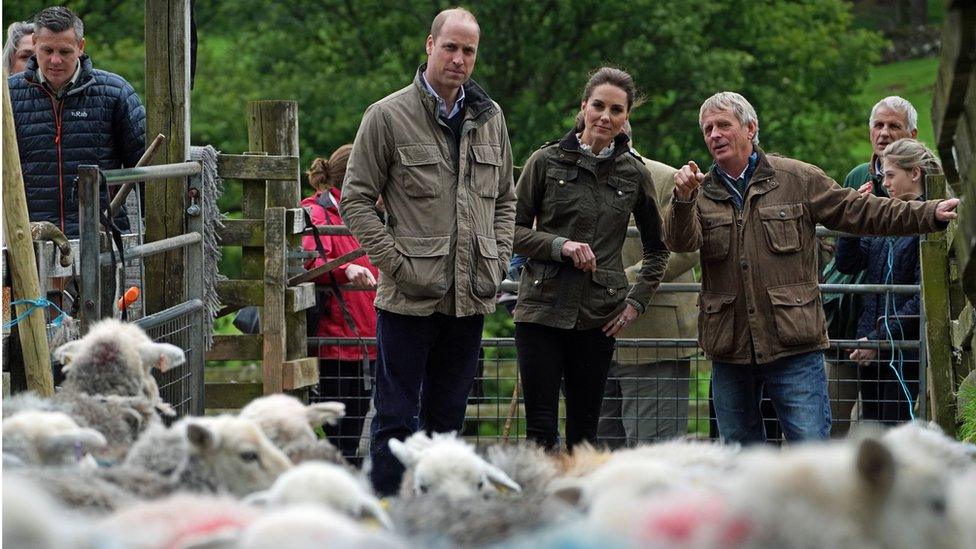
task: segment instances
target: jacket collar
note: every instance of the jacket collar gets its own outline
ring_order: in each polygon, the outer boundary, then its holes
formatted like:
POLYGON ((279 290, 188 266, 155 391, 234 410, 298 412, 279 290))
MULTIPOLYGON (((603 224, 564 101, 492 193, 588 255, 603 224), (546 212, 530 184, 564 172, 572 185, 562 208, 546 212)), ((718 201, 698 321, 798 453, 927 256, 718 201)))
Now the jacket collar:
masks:
MULTIPOLYGON (((93 83, 93 64, 88 54, 83 54, 79 58, 79 66, 78 73, 66 90, 61 96, 73 95, 79 93, 93 83)), ((36 85, 43 85, 39 76, 39 66, 35 55, 28 60, 24 73, 25 77, 28 82, 36 85)), ((44 87, 50 91, 49 87, 44 87)))
MULTIPOLYGON (((775 180, 775 169, 771 166, 765 153, 760 147, 756 146, 754 150, 759 154, 756 166, 746 193, 748 195, 750 191, 754 194, 764 194, 779 185, 775 180)), ((718 201, 723 201, 732 197, 721 180, 722 176, 718 172, 717 165, 713 164, 702 185, 702 192, 711 199, 718 201)))
MULTIPOLYGON (((575 129, 565 135, 559 142, 559 148, 564 151, 578 155, 582 155, 575 129)), ((625 133, 621 132, 614 138, 614 152, 606 159, 614 159, 619 156, 630 151, 629 138, 625 133)), ((604 160, 602 157, 595 160, 604 160)))
MULTIPOLYGON (((475 120, 477 125, 481 123, 497 113, 497 109, 489 96, 474 80, 469 78, 462 86, 465 94, 465 120, 475 120)), ((414 85, 420 96, 421 100, 430 116, 436 119, 438 111, 437 100, 426 90, 426 86, 420 76, 425 71, 427 64, 423 62, 415 73, 414 85)))

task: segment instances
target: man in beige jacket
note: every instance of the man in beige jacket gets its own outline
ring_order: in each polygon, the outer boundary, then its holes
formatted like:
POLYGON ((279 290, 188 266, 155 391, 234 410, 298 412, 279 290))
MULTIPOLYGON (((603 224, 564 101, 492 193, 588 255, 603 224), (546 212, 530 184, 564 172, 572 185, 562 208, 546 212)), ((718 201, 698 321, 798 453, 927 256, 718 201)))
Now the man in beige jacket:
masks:
POLYGON ((376 296, 378 353, 374 402, 376 413, 371 425, 372 485, 380 495, 396 494, 404 469, 387 444, 393 438, 402 440, 419 429, 435 433, 462 429, 467 399, 477 368, 484 314, 494 311, 496 291, 508 266, 514 230, 515 202, 510 144, 502 110, 470 77, 476 61, 481 30, 472 14, 461 8, 442 11, 434 20, 426 44, 427 62, 418 69, 411 85, 371 105, 365 113, 350 157, 340 206, 343 219, 381 273, 376 296), (381 222, 373 207, 382 197, 387 213, 386 223, 381 222))
MULTIPOLYGON (((684 435, 687 429, 689 382, 691 356, 697 354, 697 345, 682 347, 626 347, 618 343, 615 360, 611 367, 605 391, 598 429, 599 441, 612 448, 626 446, 684 435)), ((658 291, 651 300, 645 313, 618 334, 621 339, 640 338, 697 339, 697 320, 696 292, 679 293, 658 291)), ((662 282, 695 283, 694 266, 698 264, 698 252, 672 253, 662 282)), ((667 205, 673 192, 675 169, 665 164, 644 158, 644 163, 652 178, 658 203, 667 205)), ((624 243, 622 256, 629 282, 634 283, 642 262, 642 248, 639 239, 629 238, 624 243)))

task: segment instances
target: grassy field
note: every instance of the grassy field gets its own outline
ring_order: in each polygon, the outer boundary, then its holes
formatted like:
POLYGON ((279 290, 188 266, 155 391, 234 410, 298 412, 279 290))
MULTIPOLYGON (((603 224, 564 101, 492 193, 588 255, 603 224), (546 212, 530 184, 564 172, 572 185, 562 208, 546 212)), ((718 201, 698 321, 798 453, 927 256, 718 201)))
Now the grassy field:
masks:
POLYGON ((934 148, 931 115, 932 98, 938 66, 938 58, 932 57, 877 66, 871 70, 868 82, 860 98, 865 116, 865 140, 856 149, 857 157, 867 160, 871 154, 871 148, 868 138, 867 118, 873 105, 881 98, 891 95, 898 95, 910 101, 918 111, 919 139, 934 148))

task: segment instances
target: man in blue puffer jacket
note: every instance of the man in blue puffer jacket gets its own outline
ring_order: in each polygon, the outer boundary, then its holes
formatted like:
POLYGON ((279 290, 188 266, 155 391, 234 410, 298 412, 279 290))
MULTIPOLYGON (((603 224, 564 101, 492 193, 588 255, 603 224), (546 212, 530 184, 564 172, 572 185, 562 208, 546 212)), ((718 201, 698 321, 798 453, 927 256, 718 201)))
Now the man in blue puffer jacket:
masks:
MULTIPOLYGON (((29 60, 26 71, 9 77, 10 94, 29 211, 31 221, 49 221, 61 229, 68 238, 78 238, 78 196, 75 181, 79 165, 96 164, 105 170, 134 166, 145 150, 145 110, 131 85, 120 76, 93 68, 91 60, 84 52, 83 23, 73 12, 63 7, 50 7, 35 15, 34 56, 29 60)), ((122 208, 113 221, 120 229, 127 230, 130 226, 122 208)), ((102 188, 101 197, 103 208, 107 206, 107 192, 102 188)))

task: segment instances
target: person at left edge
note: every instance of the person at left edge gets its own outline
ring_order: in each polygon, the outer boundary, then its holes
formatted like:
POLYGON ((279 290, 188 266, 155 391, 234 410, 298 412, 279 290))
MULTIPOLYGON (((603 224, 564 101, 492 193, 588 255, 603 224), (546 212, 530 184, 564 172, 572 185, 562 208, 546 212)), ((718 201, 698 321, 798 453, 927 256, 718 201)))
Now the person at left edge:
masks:
MULTIPOLYGON (((44 9, 34 17, 35 32, 33 38, 35 53, 28 62, 26 71, 10 76, 8 81, 30 221, 50 221, 69 238, 78 238, 78 194, 73 183, 80 165, 91 164, 107 170, 134 166, 143 154, 145 146, 145 109, 131 85, 121 76, 94 68, 92 60, 85 52, 84 26, 80 18, 67 8, 58 6, 44 9)), ((116 226, 123 231, 130 229, 125 207, 119 209, 114 219, 116 226)), ((107 207, 108 197, 104 187, 99 195, 102 205, 107 207)))

